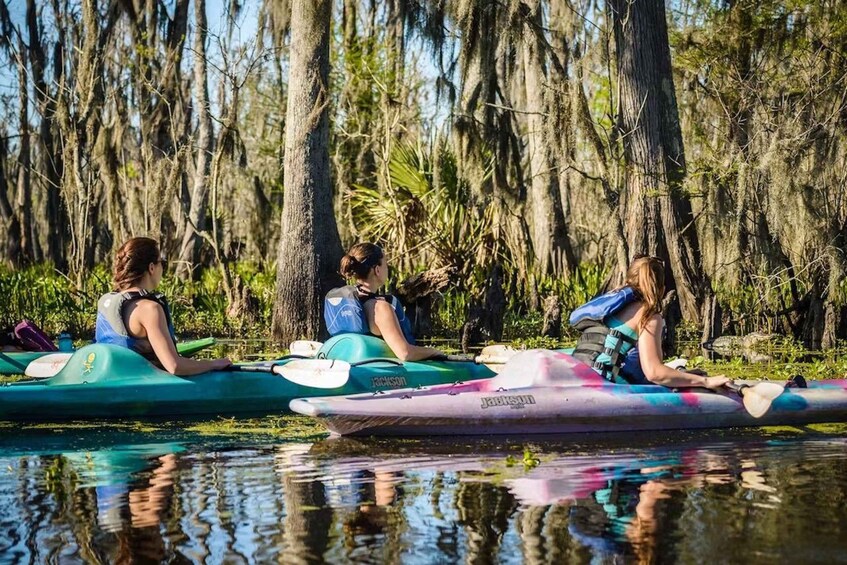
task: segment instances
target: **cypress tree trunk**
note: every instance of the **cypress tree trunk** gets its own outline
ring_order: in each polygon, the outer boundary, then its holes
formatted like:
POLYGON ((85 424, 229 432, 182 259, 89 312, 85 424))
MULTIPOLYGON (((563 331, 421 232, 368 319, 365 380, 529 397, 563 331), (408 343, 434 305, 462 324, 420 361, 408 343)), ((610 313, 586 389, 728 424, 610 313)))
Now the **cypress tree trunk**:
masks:
POLYGON ((496 27, 498 5, 491 0, 479 0, 472 9, 472 13, 464 27, 461 47, 460 60, 462 77, 459 107, 454 124, 454 135, 459 175, 468 182, 473 199, 477 202, 483 202, 494 190, 492 179, 485 171, 487 164, 480 157, 496 122, 492 104, 496 102, 496 52, 498 40, 496 35, 479 36, 496 27))
POLYGON ((6 161, 8 152, 6 131, 0 130, 0 220, 2 220, 2 224, 7 230, 7 236, 5 246, 0 252, 10 264, 17 266, 19 257, 21 252, 20 229, 20 225, 17 216, 14 212, 8 198, 6 191, 13 186, 8 180, 6 172, 6 161))
MULTIPOLYGON (((40 119, 38 138, 40 161, 38 168, 43 172, 46 196, 46 214, 44 220, 48 236, 43 241, 43 259, 49 260, 62 269, 66 264, 65 254, 69 231, 69 218, 61 196, 61 184, 64 173, 64 165, 61 134, 57 144, 54 133, 57 129, 56 118, 56 102, 60 93, 56 90, 49 89, 45 75, 47 64, 47 60, 42 41, 35 0, 27 0, 26 20, 29 43, 28 51, 36 101, 40 119)), ((64 84, 65 30, 63 24, 58 26, 52 84, 64 84)), ((53 10, 57 22, 63 21, 57 3, 53 3, 53 10)), ((38 245, 34 244, 36 253, 35 260, 41 260, 38 245)))
MULTIPOLYGON (((19 255, 10 259, 17 265, 32 261, 34 257, 32 236, 35 230, 31 231, 32 221, 31 147, 30 143, 28 78, 25 64, 21 61, 18 67, 19 75, 19 110, 20 142, 18 162, 18 184, 16 197, 17 221, 10 226, 9 238, 13 240, 19 237, 19 255)), ((25 46, 23 40, 19 38, 19 53, 25 53, 25 46)))
MULTIPOLYGON (((700 253, 691 204, 681 187, 686 173, 684 153, 671 65, 664 0, 612 0, 609 4, 613 19, 620 92, 619 125, 622 131, 626 164, 626 190, 622 201, 626 235, 631 253, 647 253, 669 259, 668 289, 677 289, 683 316, 698 324, 703 318, 702 309, 710 291, 708 281, 699 265, 700 253)), ((711 334, 711 327, 704 333, 711 334)))
POLYGON ((206 5, 205 0, 194 0, 195 22, 194 49, 194 82, 198 121, 198 134, 194 176, 189 208, 179 255, 176 274, 181 277, 190 277, 194 266, 197 262, 201 241, 195 230, 204 230, 205 226, 209 190, 208 181, 214 149, 214 140, 209 98, 206 51, 207 28, 206 5))
POLYGON ((100 206, 102 201, 102 183, 99 176, 99 162, 94 158, 96 145, 102 123, 102 108, 105 102, 105 92, 103 82, 104 48, 117 16, 115 4, 109 4, 108 19, 103 25, 99 18, 100 12, 97 0, 85 0, 81 5, 81 22, 78 48, 65 47, 72 55, 76 72, 74 77, 69 77, 65 90, 57 101, 56 111, 57 121, 66 144, 63 149, 63 158, 67 166, 63 180, 63 194, 68 208, 71 239, 69 250, 70 269, 80 284, 83 279, 84 273, 93 266, 100 206))
POLYGON ((527 111, 527 130, 529 173, 530 177, 528 195, 529 228, 534 252, 541 272, 545 274, 567 274, 572 270, 576 261, 568 236, 562 205, 558 173, 555 165, 554 146, 548 142, 544 122, 550 119, 545 89, 549 89, 544 47, 534 28, 543 29, 542 13, 539 0, 533 0, 530 8, 528 28, 522 45, 527 111))
POLYGON ((332 206, 332 187, 329 163, 329 124, 328 120, 329 88, 328 82, 331 0, 316 0, 312 2, 295 2, 292 10, 290 72, 287 112, 284 169, 284 202, 281 225, 282 232, 278 252, 277 291, 272 330, 274 337, 284 342, 304 337, 314 339, 321 333, 322 323, 321 309, 324 295, 331 287, 342 282, 337 272, 342 251, 332 206))

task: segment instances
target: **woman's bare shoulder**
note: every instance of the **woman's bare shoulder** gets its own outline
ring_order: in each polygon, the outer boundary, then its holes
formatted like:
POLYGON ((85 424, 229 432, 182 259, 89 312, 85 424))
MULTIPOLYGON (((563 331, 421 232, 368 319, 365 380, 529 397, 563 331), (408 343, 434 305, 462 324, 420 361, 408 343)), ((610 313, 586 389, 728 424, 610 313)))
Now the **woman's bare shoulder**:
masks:
POLYGON ((661 314, 655 313, 651 314, 644 325, 644 329, 652 332, 656 332, 660 331, 664 322, 661 314))
POLYGON ((137 314, 147 318, 157 317, 164 314, 164 309, 159 303, 152 300, 142 299, 144 300, 138 300, 133 304, 130 305, 129 310, 130 315, 137 314))
POLYGON ((387 301, 383 297, 378 297, 368 302, 374 310, 375 312, 379 312, 386 313, 390 311, 393 313, 393 306, 387 301))

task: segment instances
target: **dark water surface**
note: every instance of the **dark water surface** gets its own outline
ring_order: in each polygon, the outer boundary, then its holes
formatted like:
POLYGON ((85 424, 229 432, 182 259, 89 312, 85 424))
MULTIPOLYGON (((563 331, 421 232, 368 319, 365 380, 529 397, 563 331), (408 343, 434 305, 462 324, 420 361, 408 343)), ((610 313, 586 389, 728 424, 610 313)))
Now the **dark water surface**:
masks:
POLYGON ((625 437, 591 436, 521 440, 377 441, 330 439, 303 433, 303 419, 282 419, 301 440, 259 433, 231 435, 189 432, 176 425, 150 433, 131 426, 87 429, 0 429, 0 560, 4 563, 150 562, 259 563, 277 562, 500 563, 676 562, 683 563, 847 563, 847 429, 843 426, 820 426, 813 429, 772 429, 731 432, 665 433, 625 437))

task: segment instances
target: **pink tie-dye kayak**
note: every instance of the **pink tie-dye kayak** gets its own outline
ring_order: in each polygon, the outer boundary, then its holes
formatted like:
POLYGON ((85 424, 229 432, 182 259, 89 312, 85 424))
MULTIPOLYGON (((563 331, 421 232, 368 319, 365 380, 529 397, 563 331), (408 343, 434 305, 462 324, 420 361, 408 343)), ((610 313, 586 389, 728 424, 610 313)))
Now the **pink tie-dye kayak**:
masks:
POLYGON ((295 412, 319 418, 331 432, 343 435, 378 435, 411 436, 570 433, 735 427, 742 426, 785 425, 847 421, 847 380, 812 381, 807 388, 788 388, 774 400, 769 411, 760 418, 754 418, 746 411, 738 394, 729 391, 718 393, 702 389, 682 389, 678 391, 655 385, 619 385, 608 382, 588 367, 567 354, 551 351, 535 350, 520 353, 509 361, 496 378, 415 389, 395 390, 381 394, 366 394, 343 397, 327 397, 293 400, 289 406, 295 412))

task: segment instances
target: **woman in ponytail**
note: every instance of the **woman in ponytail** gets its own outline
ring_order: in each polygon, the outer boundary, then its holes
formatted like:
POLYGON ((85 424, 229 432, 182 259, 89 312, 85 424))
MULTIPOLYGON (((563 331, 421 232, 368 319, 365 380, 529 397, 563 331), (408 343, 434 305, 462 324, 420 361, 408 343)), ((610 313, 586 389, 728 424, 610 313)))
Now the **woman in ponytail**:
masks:
POLYGON ((664 265, 660 258, 643 256, 635 258, 627 270, 624 286, 612 292, 594 299, 573 312, 569 321, 582 333, 573 355, 610 381, 625 384, 656 384, 668 387, 701 387, 718 389, 730 380, 723 376, 709 377, 674 369, 663 364, 662 343, 664 321, 661 315, 665 276, 664 265))
POLYGON ((329 332, 333 335, 340 333, 363 333, 381 337, 401 361, 412 361, 443 357, 443 353, 437 349, 415 345, 410 325, 398 300, 394 296, 377 294, 388 278, 388 266, 384 251, 373 243, 360 243, 353 246, 341 260, 339 273, 347 279, 355 279, 356 285, 333 290, 326 296, 325 315, 329 332), (347 316, 350 309, 355 310, 359 315, 347 316))

